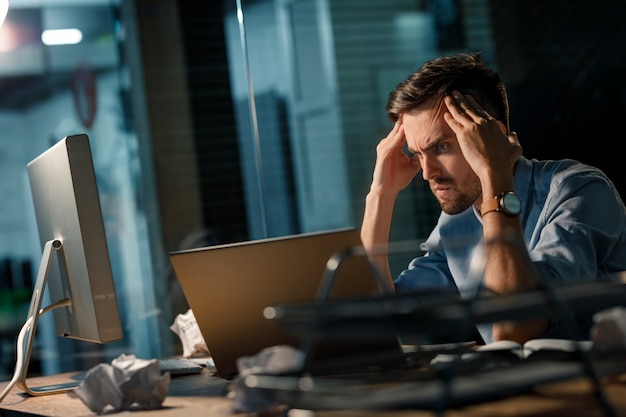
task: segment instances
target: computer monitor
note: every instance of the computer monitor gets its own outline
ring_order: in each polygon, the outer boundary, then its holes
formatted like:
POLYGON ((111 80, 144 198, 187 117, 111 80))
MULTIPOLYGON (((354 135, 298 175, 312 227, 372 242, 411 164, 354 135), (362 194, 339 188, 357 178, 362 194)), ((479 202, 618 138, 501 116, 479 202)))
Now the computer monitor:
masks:
POLYGON ((27 164, 27 168, 39 237, 43 252, 26 324, 23 345, 18 347, 18 365, 22 358, 22 366, 15 368, 21 373, 17 383, 30 395, 42 395, 65 391, 73 387, 58 387, 54 389, 43 389, 29 388, 26 383, 27 370, 39 315, 49 311, 53 311, 57 336, 97 343, 107 343, 120 340, 123 336, 96 179, 88 135, 81 134, 64 138, 27 164), (43 293, 48 288, 51 305, 41 310, 43 293))

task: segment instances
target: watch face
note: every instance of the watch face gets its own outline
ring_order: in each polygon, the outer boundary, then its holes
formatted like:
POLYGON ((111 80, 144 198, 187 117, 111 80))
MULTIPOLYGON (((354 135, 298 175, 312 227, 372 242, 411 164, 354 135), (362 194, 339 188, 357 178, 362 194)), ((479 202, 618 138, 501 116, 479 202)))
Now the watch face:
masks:
POLYGON ((519 198, 516 194, 512 193, 506 193, 502 198, 501 204, 504 211, 512 215, 518 215, 521 211, 521 202, 519 198))

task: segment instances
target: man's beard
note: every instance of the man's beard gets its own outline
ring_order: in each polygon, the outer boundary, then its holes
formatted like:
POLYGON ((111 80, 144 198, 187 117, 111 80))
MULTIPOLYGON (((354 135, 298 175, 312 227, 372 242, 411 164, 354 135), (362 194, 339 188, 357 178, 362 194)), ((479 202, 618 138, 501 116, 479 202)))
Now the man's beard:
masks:
POLYGON ((466 192, 460 192, 453 181, 448 179, 444 180, 441 179, 435 182, 431 182, 431 191, 435 185, 443 185, 451 187, 455 192, 457 196, 453 199, 439 199, 436 194, 434 194, 441 207, 442 211, 450 215, 458 214, 468 209, 481 195, 481 188, 479 182, 466 184, 466 192))

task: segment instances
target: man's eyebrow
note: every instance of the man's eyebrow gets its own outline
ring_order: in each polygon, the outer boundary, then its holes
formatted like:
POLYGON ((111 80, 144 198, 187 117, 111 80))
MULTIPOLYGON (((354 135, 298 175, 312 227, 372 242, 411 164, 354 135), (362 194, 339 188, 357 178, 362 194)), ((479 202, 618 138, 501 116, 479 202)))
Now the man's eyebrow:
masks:
POLYGON ((426 152, 442 143, 446 141, 446 137, 440 137, 436 139, 435 139, 429 143, 427 145, 422 151, 419 151, 408 148, 409 151, 414 154, 420 154, 424 152, 426 152))

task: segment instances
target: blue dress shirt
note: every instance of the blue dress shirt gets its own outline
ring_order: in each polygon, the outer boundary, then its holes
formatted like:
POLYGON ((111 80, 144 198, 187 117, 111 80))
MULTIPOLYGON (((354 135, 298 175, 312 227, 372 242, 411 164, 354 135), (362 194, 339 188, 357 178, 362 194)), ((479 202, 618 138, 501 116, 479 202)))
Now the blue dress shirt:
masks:
MULTIPOLYGON (((626 270, 626 209, 614 185, 599 169, 571 160, 544 161, 532 160, 521 157, 517 163, 514 177, 515 191, 522 203, 521 219, 526 246, 544 285, 553 286, 572 283, 610 280, 611 274, 626 270)), ((412 260, 408 267, 395 280, 396 291, 401 292, 436 286, 456 286, 463 298, 475 295, 483 279, 483 234, 481 217, 473 206, 456 215, 441 214, 435 228, 421 247, 425 254, 412 260)), ((478 329, 486 343, 493 341, 490 325, 479 325, 478 329)))

